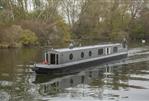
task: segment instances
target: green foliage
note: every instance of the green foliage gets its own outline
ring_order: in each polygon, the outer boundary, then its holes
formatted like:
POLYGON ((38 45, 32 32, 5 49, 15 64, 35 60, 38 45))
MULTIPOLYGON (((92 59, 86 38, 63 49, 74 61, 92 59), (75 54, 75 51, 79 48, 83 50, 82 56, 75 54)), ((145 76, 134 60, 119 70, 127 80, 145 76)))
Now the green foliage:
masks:
POLYGON ((7 26, 6 28, 6 25, 4 29, 1 29, 1 44, 2 44, 9 47, 15 47, 19 46, 18 40, 19 42, 20 33, 22 32, 22 28, 21 27, 16 25, 11 25, 13 26, 7 26))
POLYGON ((65 24, 63 20, 60 20, 56 22, 55 23, 52 27, 51 34, 49 34, 49 36, 48 40, 50 40, 51 45, 59 45, 57 46, 61 45, 62 47, 67 45, 68 41, 69 43, 71 39, 69 27, 67 24, 65 24))
POLYGON ((35 33, 29 30, 23 30, 20 36, 20 41, 23 46, 37 45, 38 43, 38 38, 35 34, 35 33))
POLYGON ((1 32, 1 47, 19 47, 24 46, 37 45, 38 43, 38 38, 35 33, 29 30, 25 30, 21 28, 23 27, 16 25, 11 25, 13 26, 8 26, 8 27, 3 29, 1 32))
POLYGON ((149 9, 148 5, 149 3, 144 0, 138 0, 134 1, 130 0, 104 0, 106 1, 100 0, 42 0, 30 0, 31 6, 30 8, 28 4, 29 0, 0 0, 0 47, 13 47, 30 46, 34 45, 49 46, 53 46, 57 45, 63 47, 63 45, 67 45, 72 40, 76 40, 80 42, 87 43, 97 43, 101 41, 119 41, 125 37, 132 40, 149 39, 149 20, 148 22, 149 14, 149 9))
POLYGON ((141 23, 137 21, 133 23, 133 26, 131 26, 131 32, 130 37, 132 40, 143 39, 144 39, 145 35, 144 37, 145 33, 144 28, 142 24, 143 23, 141 23))
POLYGON ((124 37, 128 38, 128 33, 123 31, 118 31, 120 32, 116 31, 118 32, 112 32, 110 35, 110 40, 112 41, 116 41, 121 42, 122 41, 124 37))
POLYGON ((63 21, 65 20, 61 20, 57 25, 59 28, 59 33, 62 33, 62 37, 60 38, 62 38, 64 42, 69 42, 71 38, 70 34, 70 30, 68 25, 63 21))
POLYGON ((101 40, 109 40, 110 38, 110 41, 119 41, 126 37, 129 39, 138 39, 145 38, 145 36, 147 36, 149 40, 149 35, 147 25, 149 28, 148 20, 147 20, 149 16, 149 9, 142 10, 147 6, 141 2, 143 1, 138 1, 134 2, 130 1, 120 1, 114 0, 116 1, 109 0, 109 2, 101 0, 93 0, 95 1, 90 0, 86 0, 86 1, 82 8, 83 8, 80 14, 78 22, 76 22, 74 29, 74 33, 78 33, 76 34, 79 38, 81 36, 83 40, 84 37, 93 41, 95 40, 95 38, 100 41, 101 40))

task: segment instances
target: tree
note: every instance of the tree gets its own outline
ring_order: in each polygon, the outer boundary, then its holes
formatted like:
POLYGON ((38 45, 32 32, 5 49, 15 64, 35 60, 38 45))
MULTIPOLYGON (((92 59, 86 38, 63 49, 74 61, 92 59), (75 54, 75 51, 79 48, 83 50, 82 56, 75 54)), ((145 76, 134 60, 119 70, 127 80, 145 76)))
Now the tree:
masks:
POLYGON ((78 20, 82 5, 84 4, 84 0, 61 0, 61 5, 60 6, 61 10, 60 8, 61 13, 68 23, 71 28, 73 28, 73 26, 77 20, 78 20))

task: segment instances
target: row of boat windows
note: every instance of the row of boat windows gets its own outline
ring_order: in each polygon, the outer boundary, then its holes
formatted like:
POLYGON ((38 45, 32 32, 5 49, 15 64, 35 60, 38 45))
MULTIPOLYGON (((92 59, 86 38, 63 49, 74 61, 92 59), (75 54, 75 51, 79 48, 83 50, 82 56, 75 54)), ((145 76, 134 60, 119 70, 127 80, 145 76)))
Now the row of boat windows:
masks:
MULTIPOLYGON (((103 49, 98 49, 98 55, 103 55, 103 49)), ((69 56, 69 59, 72 60, 73 58, 73 56, 72 52, 69 56)), ((84 52, 81 52, 81 58, 84 58, 85 55, 84 52)), ((90 56, 92 56, 92 51, 89 51, 88 54, 90 56)))
MULTIPOLYGON (((98 49, 98 55, 103 55, 104 54, 104 50, 102 49, 98 49)), ((116 53, 118 51, 117 47, 114 47, 113 49, 113 53, 116 53)), ((69 56, 69 59, 72 60, 73 59, 73 55, 72 52, 69 56)), ((84 58, 84 52, 81 52, 81 58, 84 58)), ((92 56, 92 51, 89 51, 88 54, 90 56, 92 56)))

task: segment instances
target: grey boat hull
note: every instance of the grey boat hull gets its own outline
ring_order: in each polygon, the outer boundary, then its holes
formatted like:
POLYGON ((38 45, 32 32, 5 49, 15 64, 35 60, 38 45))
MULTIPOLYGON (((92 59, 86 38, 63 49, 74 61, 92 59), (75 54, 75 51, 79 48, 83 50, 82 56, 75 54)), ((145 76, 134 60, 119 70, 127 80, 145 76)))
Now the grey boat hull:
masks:
POLYGON ((61 68, 47 68, 41 67, 37 66, 39 67, 34 67, 33 70, 34 71, 38 74, 56 74, 54 75, 59 74, 66 74, 70 73, 68 74, 73 73, 75 73, 81 69, 90 68, 88 67, 97 66, 111 61, 118 60, 122 59, 127 58, 128 53, 123 53, 125 54, 121 54, 113 56, 100 59, 99 59, 92 61, 85 62, 77 64, 71 65, 66 66, 61 68))

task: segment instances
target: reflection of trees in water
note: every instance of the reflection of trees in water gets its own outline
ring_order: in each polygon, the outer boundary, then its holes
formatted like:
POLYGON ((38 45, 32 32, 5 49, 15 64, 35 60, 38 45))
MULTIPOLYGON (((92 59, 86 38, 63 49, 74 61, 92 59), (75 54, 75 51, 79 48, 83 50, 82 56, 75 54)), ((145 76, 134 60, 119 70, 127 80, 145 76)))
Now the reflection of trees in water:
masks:
MULTIPOLYGON (((4 92, 7 93, 10 101, 19 101, 23 99, 27 99, 26 100, 29 101, 28 99, 33 98, 31 93, 30 91, 32 88, 31 82, 29 82, 30 78, 31 78, 29 74, 25 71, 28 71, 27 68, 23 68, 22 66, 22 69, 18 69, 17 66, 11 73, 8 74, 10 75, 7 75, 7 78, 5 77, 6 75, 2 76, 0 76, 0 92, 6 91, 4 92), (4 77, 5 79, 5 80, 3 79, 4 77)), ((1 100, 4 101, 6 100, 1 100)))
POLYGON ((14 78, 13 81, 13 83, 11 91, 11 100, 14 101, 20 101, 22 100, 31 101, 29 100, 34 98, 34 92, 32 95, 32 89, 33 91, 34 87, 31 83, 31 79, 34 78, 29 74, 28 70, 29 72, 29 68, 22 68, 21 71, 19 71, 15 72, 15 74, 13 78, 14 78))
POLYGON ((0 50, 0 57, 1 55, 0 62, 0 92, 3 91, 7 92, 10 95, 11 101, 15 101, 19 100, 19 101, 23 99, 30 99, 30 97, 33 98, 31 92, 29 91, 33 88, 32 86, 30 82, 29 84, 30 79, 29 70, 30 72, 29 68, 22 66, 20 67, 16 65, 23 65, 21 64, 29 63, 30 60, 34 60, 37 54, 38 54, 38 50, 32 49, 3 49, 5 50, 0 50))
POLYGON ((127 72, 126 69, 127 68, 123 65, 119 66, 115 66, 111 67, 107 66, 106 71, 104 74, 105 74, 104 82, 106 87, 107 85, 107 88, 111 88, 115 90, 119 90, 120 88, 127 89, 128 86, 124 86, 129 84, 128 83, 129 75, 125 72, 127 72))

